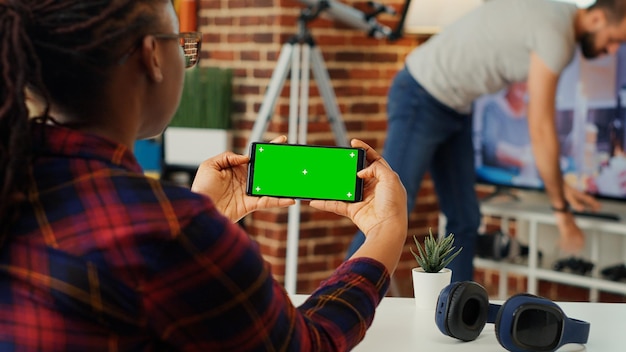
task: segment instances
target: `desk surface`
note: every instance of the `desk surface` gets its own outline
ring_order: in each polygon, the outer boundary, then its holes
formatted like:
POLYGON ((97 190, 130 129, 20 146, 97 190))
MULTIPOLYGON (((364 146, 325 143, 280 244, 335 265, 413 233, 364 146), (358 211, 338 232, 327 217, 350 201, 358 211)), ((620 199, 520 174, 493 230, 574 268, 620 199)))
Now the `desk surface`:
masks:
MULTIPOLYGON (((378 308, 373 324, 366 334, 364 340, 353 350, 359 352, 369 352, 388 351, 401 352, 430 351, 443 352, 450 351, 477 352, 504 351, 495 338, 494 324, 487 324, 482 333, 475 341, 467 342, 462 342, 444 335, 436 327, 433 313, 418 311, 412 298, 385 297, 378 308)), ((557 302, 568 317, 588 321, 592 325, 587 345, 571 344, 562 347, 559 352, 574 351, 597 352, 622 352, 626 350, 626 304, 606 303, 557 302)), ((294 304, 299 305, 306 299, 307 295, 293 295, 292 299, 294 304)))

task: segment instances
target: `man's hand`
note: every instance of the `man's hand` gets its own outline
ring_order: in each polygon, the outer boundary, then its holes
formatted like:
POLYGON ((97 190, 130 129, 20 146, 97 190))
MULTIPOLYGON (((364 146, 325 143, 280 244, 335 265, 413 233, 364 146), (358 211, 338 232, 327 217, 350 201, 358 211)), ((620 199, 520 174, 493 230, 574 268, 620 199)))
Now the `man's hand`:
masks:
MULTIPOLYGON (((575 222, 575 218, 571 212, 554 212, 557 220, 557 225, 560 235, 559 245, 562 250, 569 254, 578 254, 584 248, 585 242, 584 234, 575 222)), ((600 203, 593 197, 570 186, 565 181, 563 184, 564 190, 564 194, 568 202, 573 209, 579 211, 596 211, 600 209, 600 203)))
POLYGON ((585 242, 584 234, 576 224, 574 217, 571 212, 556 212, 555 214, 557 222, 557 226, 560 234, 559 241, 559 247, 566 253, 574 255, 579 253, 584 248, 585 242))
POLYGON ((592 211, 598 211, 601 206, 599 202, 592 196, 586 193, 580 191, 570 186, 564 181, 564 194, 568 202, 573 209, 579 211, 591 210, 592 211))

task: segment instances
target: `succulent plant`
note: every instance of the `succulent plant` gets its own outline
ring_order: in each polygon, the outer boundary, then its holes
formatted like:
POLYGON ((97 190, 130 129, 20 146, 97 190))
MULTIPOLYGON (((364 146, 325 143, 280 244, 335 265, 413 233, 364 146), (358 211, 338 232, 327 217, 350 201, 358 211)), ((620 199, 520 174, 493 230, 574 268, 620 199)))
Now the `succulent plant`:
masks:
POLYGON ((444 268, 461 252, 462 248, 460 248, 456 251, 454 251, 456 247, 453 246, 454 236, 451 232, 447 237, 440 236, 438 239, 434 237, 431 229, 429 229, 429 236, 426 237, 424 241, 424 247, 421 246, 416 236, 412 236, 417 247, 418 253, 414 252, 413 248, 410 249, 418 264, 425 272, 432 273, 436 273, 440 271, 444 268))

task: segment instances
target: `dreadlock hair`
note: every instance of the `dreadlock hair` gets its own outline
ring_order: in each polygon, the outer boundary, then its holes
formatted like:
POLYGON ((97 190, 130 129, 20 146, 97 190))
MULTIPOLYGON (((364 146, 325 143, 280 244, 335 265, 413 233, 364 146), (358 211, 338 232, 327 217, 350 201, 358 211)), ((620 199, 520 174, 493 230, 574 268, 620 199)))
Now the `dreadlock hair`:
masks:
POLYGON ((613 23, 618 23, 626 18, 626 0, 596 0, 596 2, 588 7, 588 10, 595 9, 602 9, 605 13, 609 21, 613 23))
POLYGON ((65 111, 77 117, 94 110, 97 106, 109 69, 119 61, 120 57, 143 37, 156 28, 158 19, 154 16, 153 5, 171 0, 0 0, 0 247, 7 237, 10 225, 17 219, 20 203, 26 200, 32 185, 31 164, 34 157, 31 142, 29 112, 26 105, 26 90, 31 91, 43 100, 45 107, 42 118, 44 122, 49 118, 48 109, 51 102, 65 111))

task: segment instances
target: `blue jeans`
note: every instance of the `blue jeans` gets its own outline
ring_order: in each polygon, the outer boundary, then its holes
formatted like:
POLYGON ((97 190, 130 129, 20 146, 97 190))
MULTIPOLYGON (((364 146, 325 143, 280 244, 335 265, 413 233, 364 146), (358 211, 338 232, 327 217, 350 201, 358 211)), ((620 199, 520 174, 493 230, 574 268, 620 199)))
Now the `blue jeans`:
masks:
MULTIPOLYGON (((405 68, 398 73, 394 79, 388 95, 388 130, 383 152, 383 156, 398 174, 407 191, 409 214, 413 209, 424 174, 429 171, 435 187, 440 209, 447 218, 446 234, 454 233, 456 248, 463 247, 461 252, 448 267, 453 270, 452 281, 473 280, 473 262, 477 232, 481 219, 479 204, 475 189, 474 151, 472 139, 472 123, 470 114, 461 114, 442 104, 429 94, 409 73, 405 68)), ((358 232, 350 245, 348 252, 348 258, 358 249, 365 239, 363 232, 358 232)), ((436 235, 437 229, 432 231, 436 235)))

